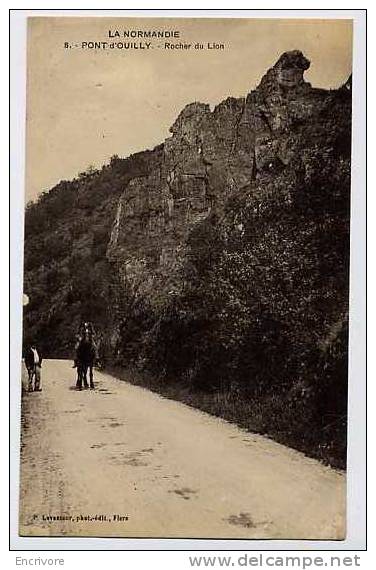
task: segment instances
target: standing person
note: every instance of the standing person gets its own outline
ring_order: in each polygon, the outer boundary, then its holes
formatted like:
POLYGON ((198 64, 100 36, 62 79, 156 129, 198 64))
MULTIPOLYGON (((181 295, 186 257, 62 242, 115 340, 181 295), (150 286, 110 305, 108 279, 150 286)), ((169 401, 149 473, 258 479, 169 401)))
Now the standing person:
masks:
POLYGON ((33 344, 26 350, 25 357, 25 363, 28 373, 28 388, 29 392, 34 391, 42 391, 40 386, 41 382, 41 374, 42 358, 35 345, 33 344), (34 388, 33 385, 33 379, 34 381, 34 388))

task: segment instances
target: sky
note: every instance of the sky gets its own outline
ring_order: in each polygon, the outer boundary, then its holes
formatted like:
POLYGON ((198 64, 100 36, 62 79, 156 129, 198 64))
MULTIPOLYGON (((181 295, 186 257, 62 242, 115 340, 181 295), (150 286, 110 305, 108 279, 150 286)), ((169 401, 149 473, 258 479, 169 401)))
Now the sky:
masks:
POLYGON ((242 97, 257 86, 262 77, 283 52, 299 48, 312 63, 304 77, 315 87, 336 88, 345 82, 352 70, 352 20, 264 19, 188 19, 81 17, 32 17, 28 22, 26 181, 26 201, 35 200, 41 192, 48 190, 60 181, 72 179, 90 166, 101 167, 115 154, 121 157, 155 146, 170 136, 169 129, 184 106, 194 101, 208 103, 213 107, 229 96, 242 97), (158 39, 113 37, 116 29, 122 37, 124 30, 153 30, 178 31, 180 38, 158 39), (82 42, 151 42, 150 49, 81 49, 82 42), (165 42, 191 44, 191 49, 165 49, 165 42), (207 43, 224 44, 224 49, 207 49, 207 43), (196 43, 204 44, 205 49, 193 49, 196 43))

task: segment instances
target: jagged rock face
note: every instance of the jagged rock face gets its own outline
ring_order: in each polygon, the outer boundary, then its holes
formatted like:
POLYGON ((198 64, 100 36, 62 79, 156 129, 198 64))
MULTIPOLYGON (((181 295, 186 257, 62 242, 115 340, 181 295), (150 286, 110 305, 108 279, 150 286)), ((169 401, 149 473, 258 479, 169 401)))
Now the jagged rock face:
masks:
POLYGON ((132 179, 119 201, 118 210, 108 250, 109 259, 127 259, 129 272, 131 260, 142 254, 150 268, 168 271, 177 264, 177 257, 192 226, 206 218, 214 208, 221 208, 229 195, 246 184, 252 176, 253 161, 251 140, 254 134, 249 130, 240 132, 239 124, 244 114, 245 100, 231 98, 219 104, 212 113, 208 105, 197 103, 190 104, 181 112, 171 129, 172 136, 165 141, 162 160, 147 177, 132 179))
POLYGON ((303 76, 304 72, 310 67, 310 63, 303 55, 301 51, 295 50, 284 54, 283 54, 276 64, 274 69, 277 82, 282 87, 290 88, 300 86, 304 81, 303 76))
POLYGON ((148 176, 131 180, 120 199, 108 251, 108 258, 115 261, 126 260, 128 273, 132 265, 132 258, 135 262, 141 256, 152 271, 168 272, 181 265, 177 258, 184 253, 184 242, 193 226, 209 216, 214 211, 221 212, 228 198, 267 173, 275 173, 286 167, 296 154, 296 146, 301 143, 291 135, 291 127, 310 119, 314 115, 319 113, 328 97, 328 92, 312 89, 310 84, 304 82, 303 74, 310 64, 299 50, 283 54, 272 69, 267 72, 257 89, 244 98, 228 98, 211 111, 209 105, 196 102, 188 105, 183 109, 170 129, 172 136, 164 142, 162 157, 148 176))

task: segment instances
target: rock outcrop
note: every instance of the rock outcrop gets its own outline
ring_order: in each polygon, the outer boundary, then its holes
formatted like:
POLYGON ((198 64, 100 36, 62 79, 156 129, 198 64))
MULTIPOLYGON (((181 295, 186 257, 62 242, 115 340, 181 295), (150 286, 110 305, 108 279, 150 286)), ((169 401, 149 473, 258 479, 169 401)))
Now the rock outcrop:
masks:
POLYGON ((107 254, 110 262, 115 262, 123 278, 139 272, 141 257, 144 270, 140 276, 145 289, 149 271, 152 282, 159 273, 164 278, 181 267, 187 238, 193 227, 207 218, 214 212, 221 216, 226 202, 251 184, 257 186, 264 176, 277 175, 292 163, 304 163, 304 149, 298 127, 315 120, 330 102, 331 92, 313 88, 302 77, 310 63, 299 50, 284 53, 262 79, 259 86, 244 98, 229 98, 218 105, 211 111, 209 105, 197 102, 189 104, 183 109, 170 129, 171 137, 164 141, 160 159, 146 176, 132 178, 119 200, 107 254))

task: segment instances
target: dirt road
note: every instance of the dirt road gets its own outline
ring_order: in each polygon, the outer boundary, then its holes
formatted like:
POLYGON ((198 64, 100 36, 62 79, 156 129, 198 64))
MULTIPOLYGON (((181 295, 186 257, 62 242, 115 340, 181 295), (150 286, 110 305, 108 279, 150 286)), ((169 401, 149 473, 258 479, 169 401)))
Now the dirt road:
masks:
POLYGON ((345 476, 297 452, 258 435, 247 433, 223 421, 107 375, 96 372, 96 390, 73 390, 75 375, 71 362, 51 360, 43 364, 42 392, 26 394, 24 400, 22 426, 20 534, 24 536, 87 536, 229 538, 287 538, 342 539, 345 532, 345 476))

